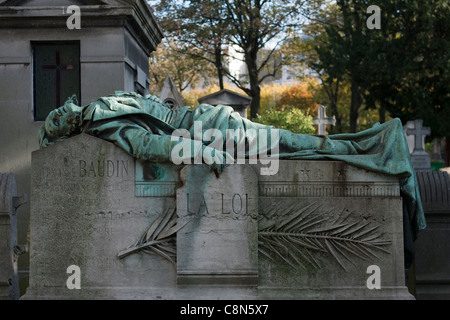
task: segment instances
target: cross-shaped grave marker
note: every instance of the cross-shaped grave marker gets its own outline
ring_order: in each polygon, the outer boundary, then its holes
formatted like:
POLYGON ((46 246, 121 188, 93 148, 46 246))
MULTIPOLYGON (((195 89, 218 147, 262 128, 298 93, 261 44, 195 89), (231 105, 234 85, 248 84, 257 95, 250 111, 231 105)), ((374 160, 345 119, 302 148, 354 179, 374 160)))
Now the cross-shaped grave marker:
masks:
POLYGON ((419 119, 417 120, 411 121, 406 124, 405 133, 408 136, 412 136, 414 139, 414 146, 413 150, 411 154, 411 161, 413 166, 415 170, 430 170, 431 164, 430 157, 424 149, 424 140, 425 136, 430 135, 432 131, 427 127, 423 127, 423 120, 419 119))
POLYGON ((331 117, 327 117, 326 114, 326 106, 319 106, 318 109, 318 116, 313 119, 313 125, 317 125, 318 127, 318 134, 323 135, 327 134, 326 133, 326 126, 329 125, 333 125, 333 127, 336 123, 336 121, 335 116, 331 117))
POLYGON ((409 135, 413 135, 414 137, 414 147, 413 154, 419 153, 423 153, 425 152, 424 147, 424 137, 430 135, 431 131, 429 127, 423 127, 423 120, 421 119, 417 119, 419 120, 414 120, 413 125, 414 123, 414 128, 407 128, 406 133, 409 137, 409 135))

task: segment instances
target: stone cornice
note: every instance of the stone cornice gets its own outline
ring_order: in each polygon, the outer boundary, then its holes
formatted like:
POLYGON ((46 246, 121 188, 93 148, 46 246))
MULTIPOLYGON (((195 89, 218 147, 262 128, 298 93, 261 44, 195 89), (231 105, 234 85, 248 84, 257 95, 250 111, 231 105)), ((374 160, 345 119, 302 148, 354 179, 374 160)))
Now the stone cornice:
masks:
MULTIPOLYGON (((128 1, 128 4, 120 5, 92 5, 80 6, 81 12, 81 28, 102 27, 127 27, 142 44, 149 53, 154 50, 161 41, 164 36, 162 31, 158 25, 148 5, 142 0, 128 1)), ((19 6, 0 6, 0 29, 54 28, 66 28, 66 22, 70 14, 66 11, 64 6, 41 7, 19 6)))

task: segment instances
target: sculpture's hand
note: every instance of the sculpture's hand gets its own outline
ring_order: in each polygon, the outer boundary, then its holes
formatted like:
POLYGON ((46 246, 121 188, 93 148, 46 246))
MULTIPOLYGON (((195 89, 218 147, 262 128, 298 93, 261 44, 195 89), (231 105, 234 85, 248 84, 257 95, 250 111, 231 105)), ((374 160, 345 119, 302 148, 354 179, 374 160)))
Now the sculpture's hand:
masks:
POLYGON ((210 166, 210 170, 214 172, 217 177, 222 173, 224 169, 226 164, 230 164, 234 163, 234 159, 229 153, 212 148, 208 146, 203 146, 202 149, 203 158, 203 162, 210 166))
POLYGON ((170 154, 170 158, 172 162, 176 164, 187 163, 192 163, 191 160, 193 159, 195 163, 199 163, 198 159, 209 166, 211 171, 215 172, 216 176, 223 172, 226 164, 234 164, 234 159, 229 153, 204 145, 202 141, 185 139, 186 140, 179 141, 180 145, 176 145, 177 148, 175 152, 172 151, 170 154), (189 152, 185 152, 184 153, 184 149, 191 151, 189 152), (180 150, 183 150, 181 157, 180 155, 180 150))

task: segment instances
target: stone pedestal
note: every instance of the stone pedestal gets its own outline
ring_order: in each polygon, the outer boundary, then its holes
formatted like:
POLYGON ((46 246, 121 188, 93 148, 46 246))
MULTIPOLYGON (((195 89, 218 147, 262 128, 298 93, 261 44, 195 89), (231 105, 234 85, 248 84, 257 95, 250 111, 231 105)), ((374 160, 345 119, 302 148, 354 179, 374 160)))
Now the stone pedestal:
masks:
POLYGON ((416 170, 430 170, 431 166, 431 163, 430 156, 425 152, 421 153, 415 153, 411 154, 411 159, 413 166, 416 170))
POLYGON ((245 165, 239 166, 234 165, 227 168, 219 178, 212 174, 206 165, 188 166, 180 172, 184 186, 177 191, 177 207, 178 217, 181 223, 185 222, 186 226, 177 233, 177 272, 178 284, 195 285, 258 285, 258 181, 256 175, 251 167, 245 165))
POLYGON ((24 299, 344 299, 411 299, 405 286, 403 255, 402 210, 398 179, 373 173, 333 161, 280 161, 279 172, 272 176, 263 176, 259 165, 228 165, 219 178, 205 165, 174 166, 170 164, 153 164, 136 161, 112 144, 86 135, 81 135, 32 153, 31 236, 30 285, 24 299))

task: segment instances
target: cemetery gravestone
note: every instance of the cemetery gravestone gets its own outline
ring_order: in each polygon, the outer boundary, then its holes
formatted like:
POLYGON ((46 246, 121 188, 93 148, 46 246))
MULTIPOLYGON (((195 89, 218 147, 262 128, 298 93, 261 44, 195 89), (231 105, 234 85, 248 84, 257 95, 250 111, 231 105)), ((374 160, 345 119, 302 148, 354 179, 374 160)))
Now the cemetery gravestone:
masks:
POLYGON ((13 174, 9 173, 0 173, 0 234, 1 238, 0 247, 0 299, 9 299, 14 300, 19 298, 18 256, 27 249, 18 245, 17 224, 17 208, 26 202, 26 196, 18 198, 15 178, 13 174))
POLYGON ((247 118, 247 109, 249 108, 252 98, 248 96, 237 93, 228 89, 224 89, 219 91, 203 97, 199 98, 198 101, 201 104, 209 104, 215 106, 220 105, 224 105, 232 107, 235 111, 239 113, 242 118, 247 118))
POLYGON ((411 159, 413 166, 415 170, 429 170, 431 166, 430 159, 429 155, 425 152, 425 136, 431 135, 431 130, 427 127, 423 127, 423 120, 419 119, 412 122, 411 121, 406 124, 405 132, 406 136, 413 136, 414 140, 414 145, 413 149, 411 153, 411 159))
POLYGON ((434 139, 432 143, 432 151, 431 160, 434 161, 438 162, 442 162, 444 161, 443 152, 442 153, 443 147, 443 140, 438 139, 434 139))
MULTIPOLYGON (((78 93, 78 101, 85 105, 101 96, 105 96, 119 89, 147 94, 149 85, 149 56, 157 47, 163 38, 163 34, 146 0, 123 1, 118 0, 0 0, 0 91, 2 95, 0 102, 0 172, 12 172, 16 174, 17 189, 20 194, 30 194, 31 178, 31 153, 39 147, 36 137, 43 120, 52 109, 59 107, 74 93, 78 93), (69 29, 68 24, 80 21, 80 29, 69 29), (69 9, 72 4, 79 7, 81 16, 69 9)), ((20 207, 19 230, 20 242, 24 242, 29 224, 30 205, 20 207)), ((28 258, 20 262, 21 282, 26 286, 28 274, 28 258)))
POLYGON ((331 117, 327 117, 326 114, 326 106, 319 106, 318 109, 318 116, 313 119, 313 124, 318 126, 318 134, 323 135, 327 134, 326 133, 326 126, 329 125, 335 126, 336 122, 335 116, 331 117))
POLYGON ((180 95, 171 77, 169 75, 165 81, 165 82, 161 91, 160 98, 163 102, 168 104, 172 106, 172 109, 177 109, 181 108, 185 105, 184 104, 180 95))

